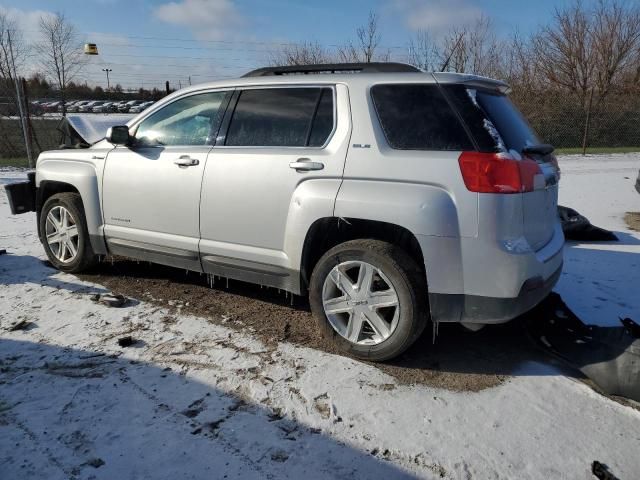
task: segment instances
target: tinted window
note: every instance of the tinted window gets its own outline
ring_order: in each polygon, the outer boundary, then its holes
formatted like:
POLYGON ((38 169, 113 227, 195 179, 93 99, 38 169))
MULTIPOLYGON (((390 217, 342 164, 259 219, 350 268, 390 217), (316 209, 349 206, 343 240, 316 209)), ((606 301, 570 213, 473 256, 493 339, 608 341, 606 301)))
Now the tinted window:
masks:
POLYGON ((372 88, 372 96, 381 125, 387 140, 392 148, 401 149, 428 150, 469 150, 474 149, 467 134, 456 115, 436 85, 410 84, 400 85, 377 85, 372 88))
POLYGON ((477 91, 476 96, 478 102, 480 106, 487 114, 497 129, 505 144, 508 149, 514 149, 519 152, 527 145, 534 145, 540 143, 529 125, 521 114, 506 95, 477 91))
MULTIPOLYGON (((322 145, 332 128, 333 119, 331 115, 331 128, 326 132, 326 101, 332 101, 331 89, 309 88, 273 88, 245 90, 241 93, 228 130, 225 144, 231 146, 293 146, 322 145), (329 99, 323 102, 325 90, 329 99)), ((333 109, 332 104, 330 104, 331 114, 333 109)))
POLYGON ((314 119, 308 143, 309 146, 318 147, 324 145, 330 134, 333 128, 334 121, 333 94, 330 89, 322 89, 322 93, 318 105, 316 115, 314 119))
POLYGON ((221 106, 227 95, 226 91, 193 95, 177 100, 165 106, 147 118, 138 126, 135 136, 138 143, 144 145, 177 145, 186 146, 211 144, 211 136, 217 132, 222 115, 221 106))
POLYGON ((467 88, 461 85, 452 85, 444 87, 472 134, 481 151, 501 151, 513 149, 519 152, 526 146, 540 143, 538 139, 524 118, 507 96, 496 92, 467 88))

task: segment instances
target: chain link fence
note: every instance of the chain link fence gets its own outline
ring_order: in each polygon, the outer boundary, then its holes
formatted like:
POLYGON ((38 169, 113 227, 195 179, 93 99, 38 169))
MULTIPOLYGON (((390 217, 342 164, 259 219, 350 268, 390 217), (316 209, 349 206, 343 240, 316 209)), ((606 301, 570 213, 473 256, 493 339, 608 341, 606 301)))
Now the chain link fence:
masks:
MULTIPOLYGON (((582 149, 584 143, 588 148, 624 148, 640 150, 640 95, 611 95, 598 105, 595 101, 589 113, 572 98, 566 95, 545 93, 526 95, 513 93, 512 98, 528 120, 543 142, 552 144, 558 149, 582 149)), ((0 161, 10 159, 25 159, 26 152, 19 118, 12 112, 0 112, 0 161)), ((58 148, 61 143, 62 135, 57 129, 60 121, 60 117, 42 116, 30 116, 30 131, 34 159, 42 151, 58 148)), ((26 165, 26 160, 17 163, 26 165)))
POLYGON ((640 97, 636 95, 611 95, 598 104, 594 101, 590 109, 581 107, 571 96, 556 94, 522 95, 514 95, 513 99, 528 120, 543 142, 552 144, 559 149, 571 149, 582 148, 584 144, 588 148, 632 148, 637 147, 640 152, 640 97))

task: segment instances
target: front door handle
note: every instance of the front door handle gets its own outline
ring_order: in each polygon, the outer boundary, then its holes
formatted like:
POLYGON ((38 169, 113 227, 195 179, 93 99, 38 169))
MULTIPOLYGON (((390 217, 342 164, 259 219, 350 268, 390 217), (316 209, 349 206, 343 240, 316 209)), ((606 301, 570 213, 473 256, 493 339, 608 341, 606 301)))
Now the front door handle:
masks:
POLYGON ((298 160, 289 164, 290 168, 294 169, 297 171, 302 171, 321 170, 324 168, 324 164, 320 162, 316 162, 312 161, 308 158, 299 158, 298 160))
POLYGON ((184 156, 180 156, 178 160, 174 161, 174 165, 175 164, 181 167, 195 166, 199 164, 199 160, 197 159, 191 158, 191 157, 187 155, 182 155, 184 156))

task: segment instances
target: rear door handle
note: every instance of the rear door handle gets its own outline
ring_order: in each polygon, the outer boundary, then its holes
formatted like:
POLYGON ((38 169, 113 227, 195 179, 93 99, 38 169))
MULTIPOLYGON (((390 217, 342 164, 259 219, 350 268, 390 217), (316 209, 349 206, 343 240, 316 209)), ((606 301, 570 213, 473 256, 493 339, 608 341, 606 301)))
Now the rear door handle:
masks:
POLYGON ((308 158, 299 158, 298 160, 289 164, 290 168, 294 169, 297 171, 302 171, 321 170, 324 168, 324 164, 320 162, 316 162, 312 161, 308 158))
POLYGON ((183 155, 178 158, 178 160, 174 161, 174 165, 175 164, 181 167, 195 166, 199 164, 199 160, 197 159, 191 158, 191 157, 187 155, 183 155))

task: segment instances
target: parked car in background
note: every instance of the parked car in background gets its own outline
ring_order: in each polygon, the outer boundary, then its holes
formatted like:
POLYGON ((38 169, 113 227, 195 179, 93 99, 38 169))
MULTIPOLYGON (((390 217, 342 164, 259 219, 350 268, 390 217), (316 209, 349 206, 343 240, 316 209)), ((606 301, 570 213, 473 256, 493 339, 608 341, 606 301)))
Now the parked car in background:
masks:
POLYGON ((49 102, 42 105, 43 111, 46 113, 50 113, 57 112, 59 107, 62 105, 62 101, 51 101, 53 102, 49 102))
POLYGON ((505 323, 535 306, 548 295, 562 272, 564 239, 557 211, 559 171, 552 147, 541 143, 508 97, 506 83, 479 76, 449 73, 424 73, 408 65, 388 63, 266 67, 240 78, 199 85, 174 92, 127 124, 110 128, 105 137, 84 151, 64 150, 40 153, 32 190, 37 200, 13 198, 10 204, 37 211, 40 238, 51 265, 65 272, 79 272, 93 265, 101 255, 119 255, 278 288, 296 295, 308 295, 311 309, 323 334, 345 352, 374 362, 395 358, 412 345, 430 322, 458 322, 475 331, 485 324, 505 323))
POLYGON ((105 101, 91 101, 79 107, 78 112, 81 113, 91 113, 95 107, 99 106, 105 103, 105 101))
POLYGON ((80 107, 90 102, 89 100, 82 100, 76 102, 68 107, 67 111, 70 113, 77 113, 80 107))
POLYGON ((139 113, 145 110, 156 102, 153 101, 146 101, 138 105, 134 105, 134 106, 129 108, 129 113, 139 113))
POLYGON ((29 112, 31 115, 38 116, 43 114, 44 110, 42 106, 46 102, 43 100, 36 100, 29 102, 29 112))
POLYGON ((141 100, 133 100, 127 102, 119 107, 118 111, 122 113, 128 113, 132 107, 136 106, 144 102, 141 100))
POLYGON ((122 100, 114 102, 113 102, 112 106, 113 112, 119 112, 119 108, 127 102, 126 100, 122 100))
POLYGON ((92 111, 95 113, 110 113, 114 112, 113 106, 114 102, 107 101, 103 103, 94 107, 93 107, 92 111))
POLYGON ((57 111, 60 113, 64 112, 63 111, 63 104, 64 104, 66 108, 65 109, 66 112, 69 112, 72 107, 76 105, 79 101, 77 100, 68 100, 65 102, 61 102, 61 104, 57 107, 57 111))

